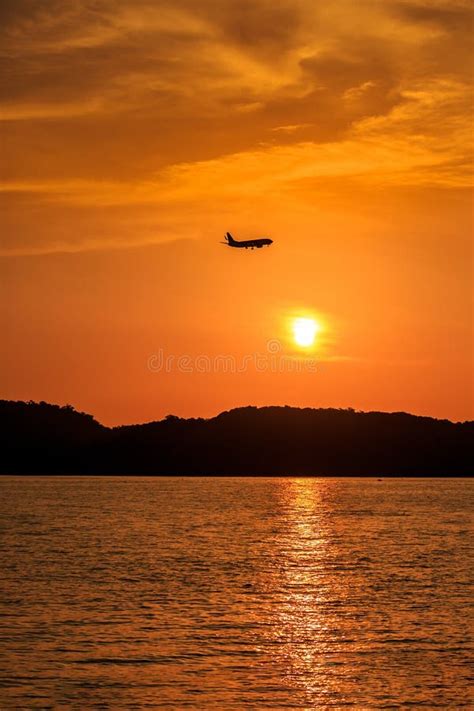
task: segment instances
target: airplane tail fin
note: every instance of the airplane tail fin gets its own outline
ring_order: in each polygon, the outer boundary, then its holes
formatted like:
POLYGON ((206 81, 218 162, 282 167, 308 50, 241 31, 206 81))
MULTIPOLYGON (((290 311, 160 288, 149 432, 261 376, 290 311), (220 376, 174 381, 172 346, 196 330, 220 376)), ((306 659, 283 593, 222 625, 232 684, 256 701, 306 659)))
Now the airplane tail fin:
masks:
POLYGON ((228 231, 225 236, 229 244, 231 244, 235 241, 234 240, 232 236, 228 231))

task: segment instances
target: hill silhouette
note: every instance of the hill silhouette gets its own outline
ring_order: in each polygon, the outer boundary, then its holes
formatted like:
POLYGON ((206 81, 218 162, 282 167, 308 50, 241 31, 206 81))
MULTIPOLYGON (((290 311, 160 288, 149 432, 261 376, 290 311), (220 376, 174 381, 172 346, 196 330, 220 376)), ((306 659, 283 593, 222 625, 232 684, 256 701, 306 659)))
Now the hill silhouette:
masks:
POLYGON ((357 412, 351 409, 320 409, 284 407, 238 408, 209 419, 184 419, 173 416, 151 423, 111 428, 101 425, 90 415, 76 411, 69 405, 62 407, 46 403, 4 401, 0 402, 0 431, 3 439, 0 472, 6 474, 254 475, 412 475, 471 475, 474 471, 473 460, 474 422, 457 423, 403 413, 357 412))

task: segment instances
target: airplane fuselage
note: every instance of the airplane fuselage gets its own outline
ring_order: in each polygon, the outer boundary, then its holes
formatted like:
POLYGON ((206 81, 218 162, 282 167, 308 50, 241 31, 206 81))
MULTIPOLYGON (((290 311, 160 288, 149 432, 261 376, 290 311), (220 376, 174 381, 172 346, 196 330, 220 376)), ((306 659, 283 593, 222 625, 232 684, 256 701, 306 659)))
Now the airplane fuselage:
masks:
POLYGON ((260 239, 241 241, 234 241, 234 243, 229 245, 230 246, 238 248, 246 248, 244 249, 252 248, 250 249, 256 248, 260 248, 264 246, 268 246, 272 244, 272 240, 265 238, 260 239))
POLYGON ((269 238, 261 238, 249 240, 245 240, 239 241, 234 239, 230 233, 226 233, 225 237, 227 245, 231 247, 238 248, 248 249, 261 248, 265 246, 270 246, 273 242, 273 240, 269 238))

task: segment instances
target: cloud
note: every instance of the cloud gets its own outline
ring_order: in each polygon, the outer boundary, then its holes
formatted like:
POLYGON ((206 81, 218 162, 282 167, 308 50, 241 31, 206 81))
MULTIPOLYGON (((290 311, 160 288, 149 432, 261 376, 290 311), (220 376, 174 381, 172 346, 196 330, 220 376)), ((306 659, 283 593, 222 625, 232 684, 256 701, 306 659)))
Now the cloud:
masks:
MULTIPOLYGON (((410 14, 408 5, 393 11, 391 3, 360 2, 355 13, 353 4, 342 0, 323 9, 308 1, 273 3, 266 0, 217 3, 204 0, 200 2, 106 2, 49 2, 40 5, 19 3, 15 14, 11 7, 4 26, 2 41, 5 80, 2 91, 6 103, 5 119, 19 118, 32 117, 45 118, 50 105, 50 118, 61 117, 61 107, 66 118, 79 111, 82 101, 85 113, 103 113, 143 111, 153 116, 175 115, 231 118, 234 106, 260 108, 264 131, 273 112, 282 126, 311 121, 280 121, 278 114, 331 111, 333 123, 349 126, 352 115, 347 106, 337 110, 341 92, 372 82, 379 88, 366 110, 381 112, 389 108, 396 92, 387 97, 406 73, 406 53, 421 64, 427 42, 447 32, 410 14)), ((356 119, 365 110, 359 104, 356 119)))
MULTIPOLYGON (((206 196, 222 196, 230 193, 249 194, 274 190, 276 186, 290 185, 296 180, 309 177, 344 176, 378 184, 466 186, 470 184, 471 155, 467 148, 471 134, 467 88, 463 83, 440 80, 424 84, 401 93, 401 101, 387 115, 365 118, 355 123, 344 139, 339 141, 293 143, 285 146, 267 145, 255 150, 230 154, 211 160, 171 165, 147 180, 130 182, 118 181, 59 180, 53 181, 5 181, 0 186, 2 191, 40 193, 55 200, 99 204, 168 203, 180 199, 201 200, 206 196), (440 112, 446 117, 439 123, 440 112)), ((305 126, 280 126, 273 130, 293 134, 305 126)))
POLYGON ((310 0, 229 0, 225 4, 214 0, 95 0, 46 0, 40 4, 27 0, 5 0, 1 8, 0 59, 3 65, 0 101, 4 155, 0 176, 5 200, 25 195, 24 209, 71 205, 116 208, 133 205, 157 205, 170 224, 177 205, 195 206, 223 198, 240 203, 253 195, 284 194, 286 200, 309 199, 304 184, 317 179, 346 178, 362 184, 458 187, 469 183, 472 98, 470 91, 470 4, 464 1, 366 0, 315 4, 310 0))

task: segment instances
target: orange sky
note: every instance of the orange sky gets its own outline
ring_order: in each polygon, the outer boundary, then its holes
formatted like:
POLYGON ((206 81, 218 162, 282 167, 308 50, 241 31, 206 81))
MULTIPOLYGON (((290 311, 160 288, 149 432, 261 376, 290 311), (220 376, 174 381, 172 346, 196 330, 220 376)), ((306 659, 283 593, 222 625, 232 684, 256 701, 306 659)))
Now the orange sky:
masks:
POLYGON ((1 351, 1 397, 73 404, 107 424, 145 421, 173 413, 182 416, 209 416, 234 406, 276 404, 398 410, 462 420, 473 417, 472 242, 472 5, 466 0, 336 0, 332 2, 249 0, 44 0, 3 0, 0 10, 0 45, 4 79, 0 89, 1 175, 1 319, 4 338, 1 351), (292 316, 313 316, 324 326, 314 348, 298 353, 288 334, 292 316), (219 244, 228 229, 239 239, 268 235, 276 241, 270 249, 253 252, 231 250, 219 244), (295 356, 301 368, 277 373, 269 360, 269 341, 279 341, 278 357, 295 356), (159 353, 176 359, 167 372, 149 366, 159 353), (231 358, 238 372, 224 372, 213 365, 215 356, 231 358), (267 357, 266 367, 256 366, 254 353, 267 357), (175 361, 189 357, 183 373, 175 361))

